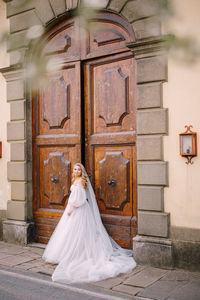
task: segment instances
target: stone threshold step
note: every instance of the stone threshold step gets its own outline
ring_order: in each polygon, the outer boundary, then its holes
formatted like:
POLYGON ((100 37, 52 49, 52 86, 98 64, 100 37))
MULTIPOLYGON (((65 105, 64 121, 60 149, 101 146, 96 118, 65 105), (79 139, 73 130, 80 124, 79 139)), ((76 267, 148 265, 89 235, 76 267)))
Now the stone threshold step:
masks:
POLYGON ((27 247, 37 248, 44 249, 45 249, 46 245, 47 244, 37 243, 30 243, 26 245, 28 246, 27 247))

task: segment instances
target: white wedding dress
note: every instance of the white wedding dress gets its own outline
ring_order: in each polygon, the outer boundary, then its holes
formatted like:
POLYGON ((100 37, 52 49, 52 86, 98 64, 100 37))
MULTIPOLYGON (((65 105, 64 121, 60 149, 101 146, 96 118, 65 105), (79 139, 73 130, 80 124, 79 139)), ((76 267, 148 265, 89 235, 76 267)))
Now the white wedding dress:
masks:
POLYGON ((69 284, 70 283, 93 282, 116 276, 121 273, 126 273, 131 271, 136 265, 135 261, 129 251, 121 248, 107 233, 102 223, 93 190, 89 181, 89 187, 86 191, 81 185, 72 185, 68 204, 50 240, 44 252, 43 257, 44 260, 51 263, 58 264, 52 276, 53 281, 69 284), (68 216, 68 210, 72 211, 72 215, 68 216))

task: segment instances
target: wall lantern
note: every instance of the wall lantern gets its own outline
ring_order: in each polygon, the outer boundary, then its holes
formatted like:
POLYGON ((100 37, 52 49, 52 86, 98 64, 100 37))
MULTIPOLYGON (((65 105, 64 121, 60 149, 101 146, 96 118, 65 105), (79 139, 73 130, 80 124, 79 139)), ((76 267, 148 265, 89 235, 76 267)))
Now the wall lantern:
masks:
POLYGON ((187 158, 187 160, 186 164, 193 164, 193 162, 191 161, 193 157, 197 156, 197 134, 196 132, 192 132, 190 128, 194 126, 191 125, 187 126, 186 124, 185 128, 187 128, 187 130, 179 135, 180 137, 180 155, 187 158))

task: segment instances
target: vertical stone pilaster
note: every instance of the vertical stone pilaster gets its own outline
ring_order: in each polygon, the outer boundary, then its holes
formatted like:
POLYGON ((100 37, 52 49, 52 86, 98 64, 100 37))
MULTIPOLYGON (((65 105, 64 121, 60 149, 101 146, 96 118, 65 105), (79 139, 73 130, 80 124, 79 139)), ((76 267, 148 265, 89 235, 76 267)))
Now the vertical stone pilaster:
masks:
POLYGON ((134 239, 133 246, 134 252, 134 256, 137 262, 143 264, 148 264, 156 266, 172 267, 173 263, 172 250, 172 244, 169 238, 169 214, 164 212, 164 195, 163 191, 164 187, 168 185, 168 163, 163 161, 163 140, 162 136, 168 134, 168 111, 162 105, 162 83, 167 80, 167 64, 162 39, 150 37, 146 40, 129 43, 128 46, 134 54, 136 61, 136 69, 137 95, 136 99, 137 105, 137 171, 138 213, 138 234, 134 239))
POLYGON ((27 102, 25 98, 25 84, 23 76, 23 69, 14 70, 7 68, 1 71, 2 72, 7 82, 7 100, 10 104, 10 121, 7 125, 7 139, 11 145, 11 159, 8 163, 8 179, 11 183, 11 198, 8 202, 7 209, 7 219, 3 223, 3 239, 8 242, 12 242, 16 243, 25 244, 30 240, 32 230, 33 226, 29 221, 31 217, 28 209, 29 205, 28 198, 28 191, 27 187, 28 179, 27 140, 27 127, 28 123, 26 107, 27 102))

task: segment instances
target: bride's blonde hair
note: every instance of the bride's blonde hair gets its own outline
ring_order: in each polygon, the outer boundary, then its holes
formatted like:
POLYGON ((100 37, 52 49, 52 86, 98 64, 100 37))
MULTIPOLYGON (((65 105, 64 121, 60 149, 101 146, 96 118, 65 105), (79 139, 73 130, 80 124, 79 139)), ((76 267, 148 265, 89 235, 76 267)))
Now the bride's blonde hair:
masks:
MULTIPOLYGON (((79 166, 81 169, 81 176, 83 181, 83 185, 86 190, 87 187, 87 182, 88 184, 87 179, 87 174, 85 170, 85 169, 81 163, 76 163, 73 168, 76 166, 79 166)), ((72 185, 74 182, 76 177, 75 176, 73 171, 72 176, 72 185)))

